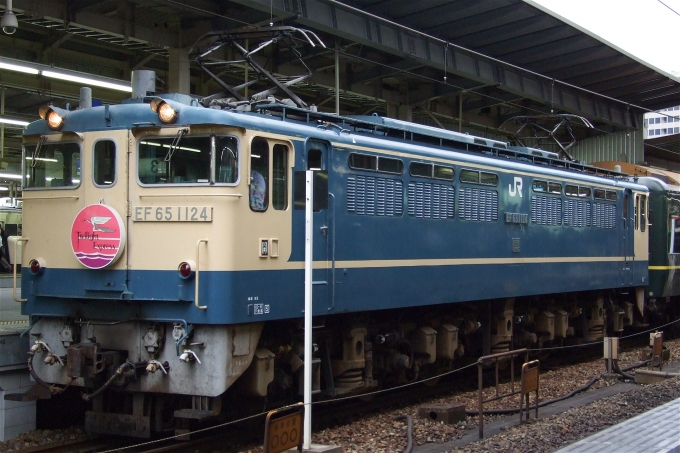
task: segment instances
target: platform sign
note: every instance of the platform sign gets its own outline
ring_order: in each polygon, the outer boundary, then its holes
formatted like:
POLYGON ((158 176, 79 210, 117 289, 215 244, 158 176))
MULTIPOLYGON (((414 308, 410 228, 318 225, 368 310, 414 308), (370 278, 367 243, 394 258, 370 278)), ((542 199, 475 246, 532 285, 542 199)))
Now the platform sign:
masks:
POLYGON ((532 361, 523 365, 522 372, 522 394, 530 393, 530 392, 538 390, 539 382, 539 372, 538 361, 532 361))
POLYGON ((265 426, 265 432, 264 453, 279 453, 297 447, 298 451, 302 451, 303 433, 304 404, 300 403, 297 405, 285 409, 270 411, 267 416, 265 426))
POLYGON ((539 360, 535 360, 524 364, 523 363, 521 377, 521 389, 519 414, 520 418, 520 425, 523 421, 524 405, 526 409, 526 420, 528 421, 530 416, 529 393, 536 391, 535 402, 535 418, 538 419, 539 395, 539 360))

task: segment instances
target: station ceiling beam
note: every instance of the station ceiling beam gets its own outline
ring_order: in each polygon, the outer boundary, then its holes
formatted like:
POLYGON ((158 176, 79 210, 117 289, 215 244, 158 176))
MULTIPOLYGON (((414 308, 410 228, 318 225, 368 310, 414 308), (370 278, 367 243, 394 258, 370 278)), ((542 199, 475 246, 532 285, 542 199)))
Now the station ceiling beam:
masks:
POLYGON ((501 89, 552 106, 556 109, 598 119, 622 128, 635 127, 636 121, 632 111, 624 104, 561 83, 520 68, 453 45, 447 47, 445 42, 391 22, 332 1, 318 0, 308 0, 304 2, 277 0, 232 0, 237 3, 268 12, 274 9, 274 14, 297 14, 297 23, 389 53, 411 59, 444 71, 444 53, 449 54, 446 63, 448 71, 486 85, 496 85, 501 89))

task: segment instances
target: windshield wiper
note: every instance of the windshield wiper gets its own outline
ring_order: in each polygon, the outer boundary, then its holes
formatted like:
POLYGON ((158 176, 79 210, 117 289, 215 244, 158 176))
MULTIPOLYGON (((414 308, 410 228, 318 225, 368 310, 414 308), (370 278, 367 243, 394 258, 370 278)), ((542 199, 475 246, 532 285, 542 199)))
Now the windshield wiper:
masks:
POLYGON ((32 154, 32 157, 31 168, 33 168, 37 165, 38 159, 42 146, 46 141, 47 140, 47 136, 43 135, 39 137, 39 138, 35 148, 32 154))
POLYGON ((164 159, 165 162, 169 162, 174 154, 175 150, 179 148, 179 144, 182 138, 190 130, 187 128, 183 128, 178 131, 170 146, 170 148, 164 159))

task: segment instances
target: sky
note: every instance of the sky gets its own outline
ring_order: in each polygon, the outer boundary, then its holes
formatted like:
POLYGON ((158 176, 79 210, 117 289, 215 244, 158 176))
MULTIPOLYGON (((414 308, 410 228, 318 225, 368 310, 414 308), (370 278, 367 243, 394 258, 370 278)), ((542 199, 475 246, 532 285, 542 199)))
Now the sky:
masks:
POLYGON ((547 8, 561 16, 599 36, 610 43, 657 68, 680 77, 680 0, 530 0, 547 8))

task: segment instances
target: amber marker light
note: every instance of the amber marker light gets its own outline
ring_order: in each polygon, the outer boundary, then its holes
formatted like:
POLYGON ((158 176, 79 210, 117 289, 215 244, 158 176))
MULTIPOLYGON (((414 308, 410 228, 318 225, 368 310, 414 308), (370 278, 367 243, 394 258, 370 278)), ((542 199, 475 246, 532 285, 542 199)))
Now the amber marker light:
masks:
POLYGON ((173 123, 177 120, 178 116, 178 111, 165 101, 158 98, 156 98, 151 101, 150 106, 153 111, 158 114, 159 120, 164 123, 173 123))
POLYGON ((178 267, 179 274, 182 279, 188 279, 194 275, 195 271, 195 263, 192 261, 184 261, 186 262, 181 262, 178 267))
POLYGON ((34 275, 38 275, 42 273, 45 267, 45 263, 43 259, 41 258, 38 258, 30 260, 29 265, 30 272, 34 275))

